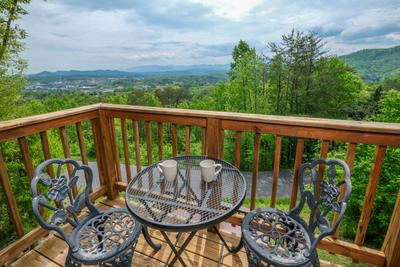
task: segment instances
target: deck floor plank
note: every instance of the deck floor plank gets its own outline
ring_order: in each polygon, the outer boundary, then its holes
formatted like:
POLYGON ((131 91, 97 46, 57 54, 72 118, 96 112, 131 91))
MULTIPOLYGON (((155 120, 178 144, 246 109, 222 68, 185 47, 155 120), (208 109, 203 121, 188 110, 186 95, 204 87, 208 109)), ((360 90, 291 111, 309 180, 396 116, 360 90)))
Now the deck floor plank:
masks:
POLYGON ((33 250, 26 254, 15 262, 10 265, 13 267, 58 267, 63 266, 65 265, 60 265, 43 256, 36 251, 34 250, 33 250))
MULTIPOLYGON (((218 261, 221 254, 221 249, 223 249, 221 266, 243 267, 247 267, 247 260, 244 248, 238 253, 234 255, 230 254, 223 246, 222 242, 217 235, 206 230, 200 230, 193 238, 182 254, 182 258, 188 266, 200 266, 213 267, 218 266, 218 261)), ((47 238, 42 241, 32 250, 12 264, 12 266, 23 267, 37 266, 54 267, 64 266, 65 259, 68 251, 68 245, 56 234, 50 234, 47 238)), ((141 236, 138 241, 133 259, 132 266, 149 267, 153 267, 164 266, 171 255, 172 251, 158 230, 153 229, 149 229, 150 234, 154 242, 162 245, 160 251, 154 251, 141 236)), ((107 200, 103 200, 96 204, 99 209, 106 210, 115 207, 122 207, 125 205, 123 197, 112 201, 107 200)), ((240 237, 232 233, 224 232, 222 226, 221 233, 229 244, 237 244, 240 237)), ((183 233, 177 245, 179 249, 189 233, 183 233)), ((340 267, 338 265, 327 262, 321 262, 321 267, 340 267)), ((168 235, 175 244, 176 233, 168 231, 168 235)), ((175 266, 182 266, 179 262, 175 266)))

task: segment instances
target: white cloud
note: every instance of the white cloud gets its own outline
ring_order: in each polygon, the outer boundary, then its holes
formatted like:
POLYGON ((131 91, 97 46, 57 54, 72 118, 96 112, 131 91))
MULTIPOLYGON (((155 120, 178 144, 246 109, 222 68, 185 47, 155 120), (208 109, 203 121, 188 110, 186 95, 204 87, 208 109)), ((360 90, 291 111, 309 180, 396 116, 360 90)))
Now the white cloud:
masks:
POLYGON ((27 8, 30 14, 21 21, 21 25, 29 34, 24 55, 29 60, 29 72, 63 69, 125 69, 133 66, 147 64, 178 64, 229 63, 230 53, 235 43, 242 38, 261 51, 265 48, 267 42, 279 41, 282 34, 288 33, 293 27, 302 30, 316 30, 326 39, 329 50, 333 53, 343 54, 363 48, 384 47, 399 45, 400 40, 400 4, 399 0, 377 1, 331 1, 315 0, 311 1, 271 0, 175 0, 168 1, 156 0, 137 1, 127 0, 114 1, 104 0, 89 1, 67 0, 55 0, 49 1, 33 0, 27 8))
POLYGON ((253 8, 260 4, 263 1, 259 0, 195 0, 192 2, 200 3, 206 6, 211 7, 213 14, 233 21, 239 21, 249 15, 253 8))

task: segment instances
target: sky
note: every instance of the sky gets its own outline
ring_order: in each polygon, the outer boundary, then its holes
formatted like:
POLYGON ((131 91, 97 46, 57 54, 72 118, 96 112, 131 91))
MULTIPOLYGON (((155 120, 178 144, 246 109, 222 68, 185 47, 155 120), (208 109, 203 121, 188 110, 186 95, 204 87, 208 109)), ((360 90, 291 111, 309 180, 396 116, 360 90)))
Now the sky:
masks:
POLYGON ((125 70, 131 67, 146 65, 226 64, 230 62, 232 48, 242 38, 261 53, 268 54, 267 42, 279 42, 282 35, 290 32, 292 28, 303 31, 317 31, 326 41, 325 49, 331 54, 341 55, 367 48, 381 48, 400 45, 400 1, 370 0, 359 1, 345 0, 326 1, 310 0, 140 0, 33 0, 26 8, 30 12, 19 23, 29 34, 25 42, 26 48, 22 55, 29 61, 28 73, 35 73, 39 71, 112 69, 125 70))

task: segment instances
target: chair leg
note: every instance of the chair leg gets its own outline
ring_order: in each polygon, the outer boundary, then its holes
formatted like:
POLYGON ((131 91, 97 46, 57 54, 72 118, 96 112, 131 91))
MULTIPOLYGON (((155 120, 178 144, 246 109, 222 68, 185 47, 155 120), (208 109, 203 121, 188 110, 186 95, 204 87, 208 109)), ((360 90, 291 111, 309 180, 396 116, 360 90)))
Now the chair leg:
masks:
POLYGON ((315 250, 310 256, 310 260, 313 267, 320 267, 320 264, 317 252, 315 250))
POLYGON ((81 267, 82 265, 81 263, 74 261, 72 257, 71 256, 70 250, 68 250, 68 254, 66 258, 65 265, 67 267, 81 267))
POLYGON ((130 248, 121 253, 111 260, 110 260, 106 262, 100 262, 99 265, 101 267, 130 267, 132 263, 132 260, 134 251, 134 247, 130 248))
POLYGON ((261 260, 256 257, 250 250, 246 249, 247 258, 248 262, 248 266, 251 267, 256 267, 261 266, 261 260))

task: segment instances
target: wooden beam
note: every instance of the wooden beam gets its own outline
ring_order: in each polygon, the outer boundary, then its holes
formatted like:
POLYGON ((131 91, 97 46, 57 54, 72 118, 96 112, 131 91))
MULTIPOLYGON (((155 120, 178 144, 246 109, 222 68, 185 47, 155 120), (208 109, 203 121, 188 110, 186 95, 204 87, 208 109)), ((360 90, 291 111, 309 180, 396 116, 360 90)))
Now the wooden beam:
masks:
POLYGON ((206 155, 207 153, 207 131, 206 127, 202 127, 202 155, 206 155))
POLYGON ((190 156, 190 137, 191 131, 190 126, 185 126, 185 147, 186 155, 189 156, 190 156))
POLYGON ((129 149, 128 144, 128 137, 127 132, 126 119, 121 119, 121 129, 123 145, 124 159, 125 163, 126 177, 128 182, 130 181, 132 177, 130 165, 129 149))
MULTIPOLYGON (((64 158, 68 159, 72 157, 71 156, 67 138, 66 130, 65 126, 63 126, 59 128, 62 145, 63 150, 64 158)), ((72 178, 72 174, 73 170, 72 165, 68 164, 67 165, 67 171, 70 179, 72 178)), ((78 192, 76 184, 72 187, 72 189, 73 195, 76 196, 78 192)))
POLYGON ((343 127, 344 129, 338 125, 337 126, 338 128, 327 127, 328 125, 322 123, 318 125, 318 119, 316 119, 315 127, 307 126, 300 126, 294 123, 289 125, 284 125, 269 123, 256 122, 232 120, 222 120, 222 128, 227 130, 251 132, 257 129, 262 133, 266 133, 291 137, 296 137, 312 139, 334 140, 336 141, 356 143, 369 144, 388 146, 400 146, 400 129, 397 134, 393 133, 389 133, 362 131, 354 130, 358 127, 343 127))
POLYGON ((259 164, 259 154, 261 139, 261 135, 259 132, 255 132, 254 140, 253 165, 252 180, 251 191, 250 204, 250 208, 252 211, 255 207, 255 203, 256 199, 258 174, 259 164))
MULTIPOLYGON (((349 168, 350 172, 350 178, 355 158, 356 149, 356 145, 358 144, 350 143, 348 146, 346 158, 346 162, 349 168)), ((339 199, 342 199, 344 196, 346 191, 346 187, 344 184, 341 188, 339 199)), ((339 215, 336 211, 334 214, 334 217, 332 221, 332 225, 334 225, 336 222, 338 218, 339 215)), ((332 236, 335 240, 337 237, 338 239, 340 223, 335 232, 332 236)))
POLYGON ((383 245, 381 251, 385 253, 386 257, 386 261, 385 266, 388 267, 398 267, 400 262, 400 204, 400 192, 399 190, 397 197, 390 223, 387 231, 383 245))
MULTIPOLYGON (((43 155, 44 155, 44 159, 47 160, 51 158, 51 155, 48 141, 47 132, 45 131, 43 132, 41 132, 40 135, 42 147, 43 155)), ((52 166, 48 166, 47 168, 48 174, 52 177, 54 177, 54 171, 52 166)))
POLYGON ((303 155, 305 139, 303 138, 298 138, 297 143, 295 160, 293 172, 292 181, 292 188, 290 202, 290 209, 294 208, 296 205, 298 189, 298 180, 299 170, 302 163, 302 155, 303 155))
POLYGON ((386 147, 382 146, 378 146, 376 149, 375 159, 374 160, 374 164, 368 184, 364 200, 362 211, 357 228, 357 231, 355 240, 355 244, 360 245, 364 243, 368 225, 372 214, 372 209, 377 189, 378 182, 380 177, 381 169, 383 165, 386 147))
POLYGON ((29 181, 32 181, 34 175, 34 171, 32 161, 29 152, 29 150, 26 139, 25 137, 19 137, 18 140, 19 145, 22 156, 23 161, 26 173, 29 179, 29 181))
MULTIPOLYGON (((79 149, 81 157, 82 162, 84 165, 88 165, 88 160, 87 153, 86 149, 85 142, 83 135, 82 127, 81 122, 79 122, 75 124, 77 133, 79 149)), ((86 183, 88 180, 88 175, 86 171, 85 173, 85 177, 86 183)), ((91 185, 90 192, 93 192, 93 188, 91 185)), ((97 167, 100 168, 100 166, 97 167)), ((101 176, 100 174, 98 175, 101 176)), ((100 171, 98 172, 100 173, 100 171)))
POLYGON ((151 123, 150 121, 146 121, 145 124, 146 137, 147 153, 147 161, 149 167, 152 163, 152 145, 151 128, 151 123))
POLYGON ((114 154, 112 146, 112 135, 110 127, 110 120, 105 116, 104 112, 100 110, 99 113, 99 125, 101 132, 101 138, 99 138, 102 143, 103 148, 104 166, 104 172, 108 189, 107 197, 112 200, 117 197, 118 193, 115 187, 116 176, 116 172, 115 165, 113 159, 113 154, 114 154))
POLYGON ((109 126, 110 130, 111 142, 114 160, 113 162, 114 162, 116 172, 118 181, 122 181, 122 177, 120 160, 119 153, 118 145, 118 141, 116 133, 115 123, 114 118, 109 118, 109 126))
POLYGON ((133 126, 133 130, 135 149, 135 156, 137 172, 140 172, 142 168, 141 161, 140 141, 138 122, 139 121, 134 120, 133 122, 132 120, 133 126))
POLYGON ((172 124, 171 133, 172 131, 172 154, 174 158, 175 156, 176 158, 178 149, 177 138, 178 138, 177 133, 177 126, 176 124, 172 124))
MULTIPOLYGON (((195 118, 213 118, 223 120, 229 120, 239 122, 246 122, 255 127, 255 123, 261 123, 272 124, 282 128, 282 126, 300 126, 310 128, 315 127, 336 130, 347 130, 359 132, 384 133, 398 135, 400 131, 400 124, 396 123, 390 123, 372 122, 360 121, 340 120, 302 117, 267 115, 242 113, 199 110, 162 108, 126 105, 110 104, 103 104, 102 102, 100 109, 110 111, 122 111, 127 113, 140 114, 144 114, 172 116, 195 118)), ((206 125, 197 125, 201 127, 206 125)), ((195 124, 187 123, 191 125, 195 124)))
POLYGON ((164 144, 164 135, 163 124, 162 122, 158 122, 157 124, 158 134, 158 157, 160 162, 164 157, 163 154, 164 154, 163 150, 164 144))
POLYGON ((10 210, 10 215, 15 227, 16 231, 18 237, 22 237, 24 235, 24 231, 22 222, 17 205, 11 186, 5 163, 3 159, 3 155, 0 149, 0 180, 1 184, 7 203, 10 210))
POLYGON ((104 159, 104 156, 105 152, 103 144, 101 135, 100 120, 99 118, 94 118, 96 119, 91 119, 91 127, 94 145, 95 151, 96 161, 99 174, 100 185, 103 185, 107 183, 106 181, 107 181, 106 175, 107 171, 105 170, 106 166, 104 159))
POLYGON ((239 169, 240 169, 241 153, 241 140, 242 132, 240 131, 236 131, 235 146, 235 166, 239 169))
POLYGON ((277 135, 276 137, 275 146, 274 160, 273 179, 272 190, 271 197, 271 201, 270 206, 275 209, 277 196, 279 177, 280 162, 281 152, 282 136, 277 135))
POLYGON ((221 125, 219 119, 210 118, 208 119, 207 120, 207 151, 208 156, 214 157, 216 158, 220 158, 221 154, 221 125))

